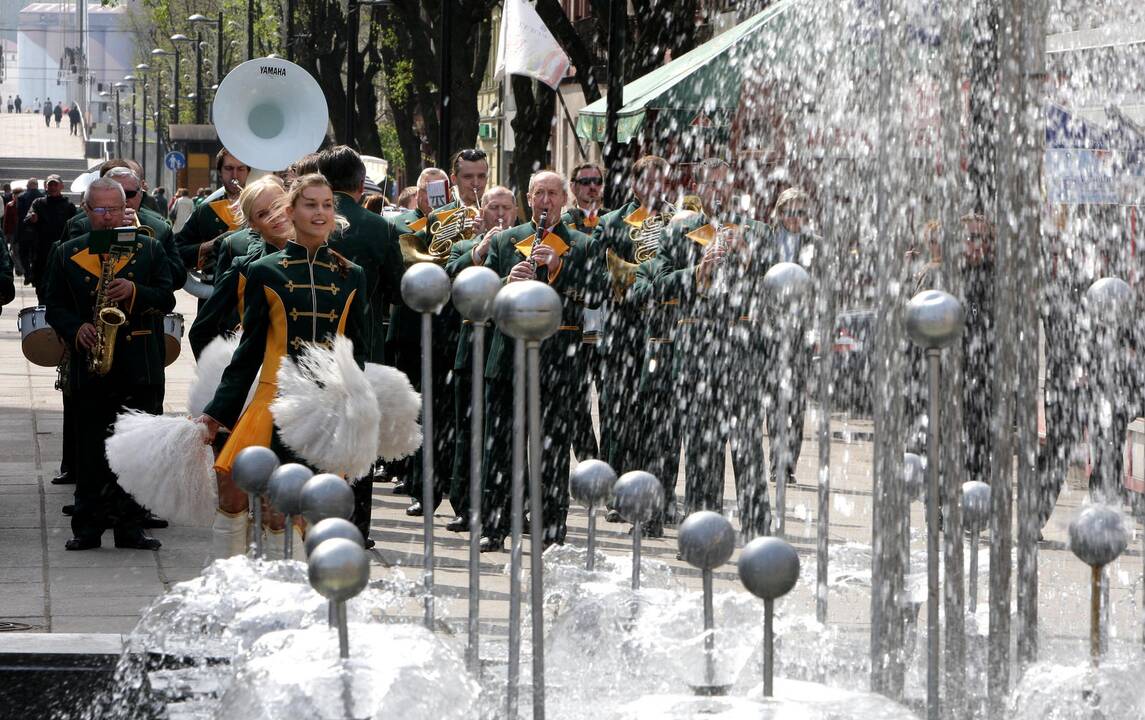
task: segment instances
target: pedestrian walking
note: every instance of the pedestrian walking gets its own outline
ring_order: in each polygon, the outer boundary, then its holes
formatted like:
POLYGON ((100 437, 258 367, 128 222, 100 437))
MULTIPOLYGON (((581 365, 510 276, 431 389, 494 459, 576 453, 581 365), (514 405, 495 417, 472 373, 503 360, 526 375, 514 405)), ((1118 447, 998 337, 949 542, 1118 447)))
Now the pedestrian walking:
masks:
POLYGON ((18 251, 18 240, 19 218, 17 205, 19 197, 23 192, 23 188, 14 188, 11 194, 12 198, 5 203, 3 215, 3 232, 5 244, 10 249, 16 275, 23 276, 24 270, 18 251))
POLYGON ((60 127, 60 123, 64 112, 61 105, 58 101, 54 107, 52 112, 56 128, 60 127))
POLYGON ((181 230, 195 209, 195 202, 190 198, 188 188, 177 188, 176 195, 169 214, 169 218, 173 224, 173 231, 177 233, 181 230))
POLYGON ((70 135, 77 135, 79 126, 81 121, 81 114, 77 104, 73 103, 68 112, 68 116, 70 124, 70 135))
POLYGON ((13 101, 16 114, 17 113, 21 113, 22 109, 22 100, 18 93, 13 101))
POLYGON ((165 188, 161 186, 156 188, 152 194, 154 200, 159 214, 164 215, 169 211, 169 202, 165 188))
POLYGON ((14 107, 13 97, 9 94, 7 102, 7 113, 13 113, 14 107))
POLYGON ((24 221, 33 201, 45 194, 39 187, 39 180, 35 178, 29 178, 26 184, 26 189, 16 201, 17 217, 16 234, 17 252, 13 254, 19 258, 20 265, 24 270, 24 285, 31 284, 32 254, 34 249, 35 235, 24 221))
POLYGON ((44 117, 46 127, 50 127, 53 110, 53 106, 50 99, 44 101, 42 108, 42 113, 44 117))

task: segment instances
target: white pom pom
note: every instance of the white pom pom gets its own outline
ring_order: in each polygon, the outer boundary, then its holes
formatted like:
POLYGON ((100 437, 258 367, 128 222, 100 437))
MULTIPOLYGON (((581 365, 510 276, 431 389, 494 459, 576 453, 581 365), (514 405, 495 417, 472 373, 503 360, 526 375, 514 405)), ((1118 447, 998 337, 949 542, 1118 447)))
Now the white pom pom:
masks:
POLYGON ((278 372, 278 396, 270 407, 283 442, 294 452, 321 471, 345 475, 353 480, 366 475, 377 458, 377 440, 380 417, 377 400, 369 382, 354 360, 352 342, 344 337, 336 337, 331 351, 320 345, 307 345, 297 360, 284 360, 278 372))
MULTIPOLYGON (((198 417, 212 400, 218 388, 225 370, 229 364, 241 338, 241 332, 232 336, 220 336, 211 341, 204 349, 197 360, 195 377, 190 386, 188 396, 188 414, 192 417, 198 417)), ((247 398, 246 404, 250 403, 257 381, 252 386, 247 398)))
POLYGON ((110 467, 117 476, 119 484, 139 502, 174 524, 209 527, 213 522, 217 506, 217 489, 211 447, 205 443, 206 431, 204 426, 186 417, 156 416, 134 411, 119 414, 112 436, 107 439, 105 448, 110 467))
POLYGON ((421 446, 422 440, 421 428, 418 420, 421 408, 421 396, 413 389, 407 375, 390 366, 368 363, 365 366, 365 373, 377 397, 381 418, 379 429, 377 456, 385 460, 395 460, 411 455, 421 446))

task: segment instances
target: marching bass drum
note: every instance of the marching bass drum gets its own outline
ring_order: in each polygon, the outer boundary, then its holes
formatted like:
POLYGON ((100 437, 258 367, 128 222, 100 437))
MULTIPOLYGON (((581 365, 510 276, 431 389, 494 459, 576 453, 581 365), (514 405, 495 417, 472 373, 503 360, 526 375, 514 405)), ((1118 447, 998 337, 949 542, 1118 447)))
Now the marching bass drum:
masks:
POLYGON ((56 367, 62 359, 65 351, 64 345, 55 331, 46 322, 46 306, 36 306, 22 309, 18 317, 18 325, 22 338, 22 350, 25 357, 34 364, 45 367, 56 367))
POLYGON ((181 343, 184 333, 184 315, 177 313, 170 313, 165 315, 163 324, 164 332, 165 365, 170 366, 179 356, 181 352, 181 343))

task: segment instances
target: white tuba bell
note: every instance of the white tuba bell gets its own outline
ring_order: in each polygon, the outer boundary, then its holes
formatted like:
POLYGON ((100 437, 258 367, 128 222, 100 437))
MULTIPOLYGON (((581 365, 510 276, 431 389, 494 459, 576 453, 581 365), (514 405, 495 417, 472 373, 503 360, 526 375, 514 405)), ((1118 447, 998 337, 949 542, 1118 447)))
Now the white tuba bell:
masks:
POLYGON ((251 167, 269 171, 283 170, 299 158, 318 149, 325 136, 328 123, 328 108, 322 89, 314 78, 301 67, 284 59, 267 57, 249 60, 231 70, 219 86, 213 103, 212 118, 221 144, 236 158, 251 167))

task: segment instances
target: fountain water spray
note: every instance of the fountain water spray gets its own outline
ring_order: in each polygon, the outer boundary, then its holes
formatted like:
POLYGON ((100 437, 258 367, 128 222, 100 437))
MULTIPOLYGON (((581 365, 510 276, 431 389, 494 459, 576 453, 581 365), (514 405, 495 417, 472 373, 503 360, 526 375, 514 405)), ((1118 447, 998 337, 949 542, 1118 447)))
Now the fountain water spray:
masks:
MULTIPOLYGON (((778 317, 789 317, 789 311, 800 303, 811 284, 810 276, 800 264, 789 262, 782 262, 770 267, 763 279, 763 287, 778 310, 778 317)), ((786 486, 790 458, 787 450, 788 412, 791 402, 791 383, 780 382, 777 400, 778 437, 771 439, 771 452, 778 453, 776 480, 776 536, 783 537, 785 530, 786 486)), ((780 373, 792 369, 795 340, 787 327, 779 327, 780 356, 775 366, 780 373)))
POLYGON ((749 592, 764 600, 765 611, 763 649, 763 695, 770 698, 773 694, 774 652, 774 601, 788 593, 798 581, 800 565, 799 558, 793 547, 781 538, 771 537, 755 538, 743 548, 738 563, 738 570, 741 581, 749 592))
POLYGON ((705 670, 704 685, 694 688, 699 695, 724 695, 728 688, 715 685, 713 582, 713 570, 729 560, 734 551, 736 535, 731 523, 724 516, 712 511, 699 511, 692 514, 680 525, 678 533, 678 546, 681 558, 702 571, 703 598, 705 670))
MULTIPOLYGON (((927 706, 928 720, 937 720, 939 716, 939 664, 940 660, 939 595, 939 449, 938 441, 940 378, 939 358, 942 348, 947 347, 960 337, 964 326, 964 313, 960 302, 950 294, 941 291, 926 290, 913 297, 906 308, 906 330, 912 341, 926 351, 928 364, 927 490, 926 495, 927 529, 928 623, 927 706)), ((954 541, 947 535, 947 542, 954 541)))
POLYGON ((421 262, 413 265, 401 276, 401 291, 403 302, 414 311, 421 314, 421 337, 422 455, 422 504, 424 532, 423 555, 425 594, 425 622, 427 629, 433 631, 434 619, 433 510, 435 506, 434 489, 434 463, 432 345, 432 316, 440 312, 450 298, 450 281, 444 269, 434 263, 421 262))
POLYGON ((579 462, 570 475, 570 495, 587 508, 587 547, 586 570, 594 571, 595 562, 596 506, 606 501, 610 497, 617 478, 614 470, 606 462, 594 459, 579 462))
POLYGON ((968 599, 968 609, 970 613, 975 613, 977 606, 978 556, 979 534, 989 520, 991 497, 990 485, 981 481, 970 481, 962 484, 962 509, 965 525, 970 535, 969 547, 970 557, 968 599))
POLYGON ((283 558, 287 560, 293 559, 293 536, 292 527, 295 517, 301 513, 301 492, 304 485, 313 475, 312 471, 304 465, 292 463, 279 466, 271 475, 269 481, 268 492, 271 505, 285 516, 285 524, 283 558))
POLYGON ((471 374, 469 488, 469 572, 467 669, 476 676, 480 671, 479 638, 480 550, 481 522, 481 466, 484 443, 484 348, 486 324, 492 315, 494 298, 502 286, 499 276, 492 269, 481 267, 469 267, 460 272, 454 281, 452 292, 453 303, 461 316, 472 323, 470 363, 471 374))
POLYGON ((644 471, 631 471, 622 475, 615 484, 613 491, 616 507, 622 517, 633 524, 632 532, 633 544, 632 575, 632 590, 638 590, 640 585, 642 525, 657 515, 663 507, 663 488, 654 475, 644 471))
POLYGON ((501 331, 515 340, 513 480, 511 518, 512 523, 509 694, 509 717, 516 717, 517 666, 514 660, 519 661, 519 571, 521 560, 521 534, 524 449, 521 444, 527 403, 527 423, 530 507, 531 591, 533 670, 533 719, 543 720, 545 712, 544 669, 543 574, 544 523, 542 497, 542 448, 540 402, 540 342, 557 331, 561 323, 562 305, 560 297, 549 285, 536 281, 522 281, 504 285, 494 300, 494 320, 501 331), (515 659, 512 634, 515 619, 517 626, 517 654, 515 659), (517 615, 514 619, 514 595, 516 600, 517 615))
POLYGON ((242 450, 236 455, 232 470, 232 479, 239 488, 247 493, 253 514, 253 545, 255 557, 260 559, 263 557, 261 495, 267 491, 271 475, 279 467, 279 460, 276 454, 267 447, 252 446, 242 450))
POLYGON ((1090 634, 1091 660, 1094 667, 1098 666, 1102 651, 1101 634, 1101 613, 1102 579, 1104 567, 1119 557, 1128 545, 1129 532, 1120 513, 1107 505, 1092 505, 1082 510, 1069 527, 1070 550, 1081 560, 1092 567, 1090 634))
POLYGON ((369 578, 369 565, 367 556, 361 544, 342 538, 331 538, 317 545, 308 557, 308 571, 310 583, 318 593, 329 599, 334 606, 339 639, 340 657, 346 660, 349 656, 348 633, 345 602, 360 593, 367 585, 369 578))

